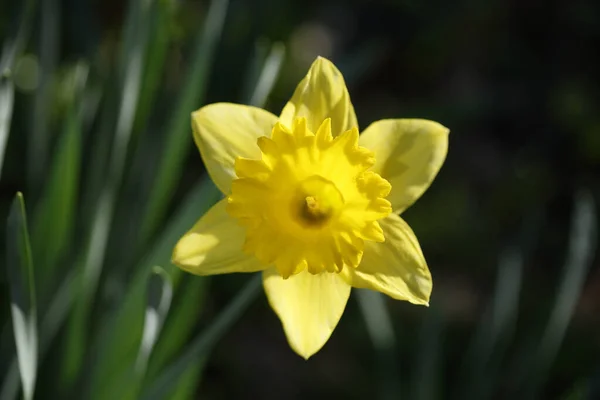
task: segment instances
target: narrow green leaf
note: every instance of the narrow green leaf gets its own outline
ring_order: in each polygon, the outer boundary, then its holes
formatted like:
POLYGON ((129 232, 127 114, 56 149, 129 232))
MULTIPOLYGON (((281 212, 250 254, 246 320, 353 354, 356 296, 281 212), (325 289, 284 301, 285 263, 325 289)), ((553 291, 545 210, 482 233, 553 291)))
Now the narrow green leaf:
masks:
POLYGON ((239 318, 260 292, 262 287, 262 274, 256 274, 254 276, 205 331, 200 334, 181 354, 179 358, 170 365, 152 384, 149 389, 144 392, 141 398, 145 400, 159 400, 168 398, 169 394, 173 391, 179 379, 188 369, 191 366, 207 355, 215 344, 239 318))
POLYGON ((492 381, 497 375, 495 369, 499 367, 502 356, 502 351, 506 349, 506 345, 514 330, 518 314, 519 297, 521 286, 523 261, 521 253, 512 249, 502 255, 498 266, 496 284, 492 303, 482 319, 466 354, 460 384, 462 385, 460 399, 479 399, 491 397, 494 382, 492 381))
POLYGON ((128 53, 123 56, 124 74, 123 87, 114 141, 107 171, 106 183, 100 195, 92 221, 91 232, 85 252, 80 274, 78 299, 75 304, 75 309, 70 320, 67 344, 67 355, 64 360, 63 379, 67 387, 71 386, 81 368, 86 347, 88 343, 86 327, 90 317, 91 309, 104 261, 109 232, 113 217, 117 194, 121 183, 126 162, 126 157, 139 95, 140 86, 143 69, 143 59, 147 41, 147 29, 144 29, 151 1, 131 2, 131 12, 135 14, 133 27, 129 27, 133 32, 132 47, 128 53))
MULTIPOLYGON (((74 287, 74 283, 73 274, 69 274, 57 291, 48 308, 42 320, 40 331, 39 360, 43 360, 44 356, 66 318, 72 302, 74 287)), ((0 400, 14 400, 20 387, 18 364, 17 358, 14 358, 10 366, 8 374, 6 376, 0 391, 0 400)))
POLYGON ((155 266, 147 279, 146 296, 146 307, 144 316, 141 340, 134 366, 133 364, 126 368, 124 373, 114 379, 121 382, 120 387, 124 389, 118 398, 124 400, 134 400, 139 397, 139 393, 147 368, 149 358, 163 326, 164 321, 170 308, 173 291, 172 283, 169 276, 162 268, 155 266))
MULTIPOLYGON (((206 278, 193 277, 187 276, 186 280, 181 282, 176 298, 177 304, 173 308, 166 321, 162 335, 155 348, 149 367, 146 382, 153 382, 166 366, 176 358, 180 351, 188 342, 200 314, 204 307, 208 286, 210 280, 206 278)), ((198 374, 204 366, 205 358, 192 366, 189 373, 185 373, 181 376, 174 392, 172 392, 170 398, 186 398, 185 393, 195 390, 198 380, 198 374)), ((186 278, 185 274, 177 272, 176 275, 186 278)))
POLYGON ((445 331, 445 321, 440 308, 434 301, 429 309, 421 311, 425 314, 417 336, 419 338, 418 349, 415 353, 417 357, 412 368, 414 372, 411 378, 411 395, 409 399, 422 400, 442 398, 443 388, 442 389, 443 342, 445 331))
POLYGON ((145 61, 145 72, 142 83, 140 98, 134 124, 134 133, 138 134, 143 132, 150 119, 151 111, 160 92, 159 87, 164 69, 169 47, 172 41, 172 35, 169 35, 169 28, 173 21, 174 10, 178 3, 170 1, 158 1, 153 12, 151 34, 149 41, 151 44, 148 49, 145 61))
POLYGON ((0 176, 1 176, 5 152, 9 134, 12 116, 14 99, 14 83, 7 77, 0 76, 0 176))
MULTIPOLYGON (((45 0, 40 3, 39 24, 38 49, 40 68, 40 75, 39 84, 35 92, 32 116, 30 137, 28 141, 29 147, 27 155, 28 159, 28 189, 34 192, 37 200, 37 188, 43 184, 46 173, 47 162, 49 154, 50 135, 49 126, 49 112, 52 105, 51 98, 52 79, 58 62, 60 9, 58 0, 45 0)), ((43 258, 35 257, 38 262, 43 258)), ((34 244, 34 254, 35 252, 35 241, 34 244)))
POLYGON ((155 267, 148 281, 147 296, 147 305, 145 315, 142 339, 136 362, 136 371, 141 377, 145 373, 150 355, 157 340, 170 307, 173 293, 173 288, 168 274, 161 267, 155 267))
POLYGON ((5 376, 1 387, 0 394, 0 400, 12 400, 16 399, 20 387, 19 372, 19 367, 17 358, 15 357, 9 366, 8 371, 5 376))
POLYGON ((249 104, 261 107, 265 104, 269 94, 270 94, 278 76, 285 56, 285 46, 281 43, 274 43, 265 61, 255 87, 255 89, 250 99, 249 104))
MULTIPOLYGON (((42 198, 36 209, 32 232, 32 248, 37 260, 36 272, 37 286, 44 300, 48 293, 56 282, 55 269, 68 248, 72 238, 76 212, 81 158, 81 144, 82 128, 80 104, 80 96, 76 95, 73 99, 73 103, 67 111, 64 126, 46 182, 42 198)), ((82 64, 73 72, 81 77, 76 80, 79 87, 76 92, 81 93, 87 74, 87 66, 82 64)))
MULTIPOLYGON (((92 383, 90 393, 93 399, 119 398, 119 394, 122 389, 115 377, 119 376, 123 371, 134 363, 136 352, 139 347, 142 334, 144 306, 144 285, 147 268, 152 265, 164 265, 171 278, 176 295, 181 273, 179 269, 171 265, 170 260, 173 248, 178 240, 193 224, 202 215, 222 196, 210 179, 206 177, 199 185, 195 186, 182 204, 177 213, 165 228, 162 234, 150 248, 150 252, 143 258, 136 269, 136 274, 132 279, 122 306, 112 320, 108 321, 99 336, 101 340, 98 344, 92 383), (125 331, 121 328, 125 325, 129 328, 125 331)), ((153 359, 165 357, 162 342, 164 337, 169 337, 177 344, 177 338, 173 338, 169 333, 172 328, 168 323, 154 351, 153 359)), ((179 319, 173 324, 179 324, 185 339, 192 324, 188 322, 184 324, 179 319)), ((195 295, 202 294, 203 284, 197 288, 195 295)), ((177 307, 173 312, 178 315, 179 311, 177 307)), ((151 360, 150 371, 155 362, 151 360)), ((166 351, 166 359, 170 351, 166 351)), ((196 279, 201 282, 206 279, 196 279)))
POLYGON ((224 24, 228 4, 228 0, 212 0, 203 28, 200 33, 193 63, 190 67, 183 91, 179 99, 168 126, 166 138, 165 149, 160 160, 155 180, 151 190, 140 232, 139 243, 140 247, 148 242, 149 238, 154 234, 158 225, 163 219, 166 211, 182 172, 187 153, 192 149, 192 138, 190 124, 190 113, 202 104, 214 55, 224 24))
POLYGON ((575 209, 572 220, 567 258, 564 269, 564 274, 561 280, 556 299, 550 318, 538 346, 535 358, 536 362, 528 383, 531 389, 531 397, 536 398, 555 359, 568 327, 575 307, 580 296, 587 273, 591 267, 596 248, 597 229, 596 224, 596 208, 591 193, 582 190, 575 196, 575 209))
POLYGON ((18 359, 19 369, 25 400, 33 399, 36 378, 38 355, 37 323, 35 289, 33 271, 33 265, 31 253, 24 200, 21 193, 17 193, 8 216, 6 237, 7 241, 7 268, 11 300, 11 312, 18 359))
POLYGON ((372 343, 377 353, 377 375, 380 380, 379 384, 380 396, 381 399, 393 399, 397 397, 400 390, 398 383, 399 381, 399 370, 396 360, 396 340, 390 315, 385 302, 384 296, 380 293, 364 289, 355 291, 363 318, 372 343))
POLYGON ((10 79, 10 75, 16 58, 22 51, 27 41, 34 12, 35 0, 28 0, 23 3, 23 9, 18 28, 14 35, 6 40, 3 45, 3 49, 0 58, 0 176, 1 176, 7 141, 12 117, 14 98, 14 84, 10 79))

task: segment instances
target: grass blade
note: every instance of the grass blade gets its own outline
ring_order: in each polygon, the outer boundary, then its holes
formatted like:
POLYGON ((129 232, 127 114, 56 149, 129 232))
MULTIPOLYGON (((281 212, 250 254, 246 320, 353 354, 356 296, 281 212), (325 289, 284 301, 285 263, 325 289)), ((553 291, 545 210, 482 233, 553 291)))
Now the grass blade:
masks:
MULTIPOLYGON (((177 305, 173 307, 172 311, 165 322, 164 329, 153 353, 146 378, 146 382, 152 382, 162 373, 163 369, 177 357, 180 351, 189 341, 197 322, 199 314, 203 310, 210 280, 206 278, 191 277, 181 282, 177 295, 177 305)), ((189 398, 186 394, 194 391, 198 383, 199 372, 204 368, 205 358, 190 366, 189 371, 181 376, 174 392, 170 394, 170 399, 179 398, 189 398)), ((186 275, 177 271, 176 276, 186 275)))
POLYGON ((146 296, 146 308, 144 316, 143 327, 140 344, 135 362, 126 368, 124 373, 118 375, 114 380, 119 382, 123 391, 119 394, 118 398, 124 400, 133 400, 139 398, 139 393, 147 368, 149 359, 162 328, 167 314, 170 308, 173 291, 172 283, 169 276, 162 268, 155 266, 147 279, 146 296))
POLYGON ((389 312, 385 303, 385 299, 381 293, 368 290, 356 290, 357 297, 361 312, 369 334, 372 343, 377 353, 377 367, 378 371, 380 394, 380 399, 392 399, 397 398, 400 388, 398 387, 399 375, 399 370, 396 361, 396 340, 389 312))
POLYGON ((136 362, 136 371, 141 377, 145 373, 150 355, 157 340, 167 314, 169 310, 173 293, 173 288, 168 274, 161 267, 155 267, 148 281, 147 296, 147 304, 144 322, 144 328, 140 348, 136 362))
POLYGON ((172 36, 169 35, 169 28, 173 21, 173 15, 175 14, 177 3, 166 1, 158 1, 154 10, 151 24, 152 24, 150 43, 145 61, 145 72, 142 83, 139 102, 134 124, 134 134, 141 134, 146 127, 150 119, 152 109, 160 92, 161 77, 165 67, 165 61, 169 52, 169 46, 172 42, 172 36))
POLYGON ((81 159, 82 133, 82 111, 78 105, 82 103, 80 94, 86 81, 88 70, 87 66, 81 64, 74 70, 76 88, 74 97, 67 111, 63 130, 49 174, 42 198, 36 209, 32 232, 32 246, 37 262, 36 271, 37 285, 42 299, 46 298, 48 293, 56 282, 55 269, 67 250, 72 237, 77 208, 78 189, 81 159))
POLYGON ((17 357, 11 363, 5 376, 0 393, 0 400, 13 400, 17 397, 18 391, 20 387, 19 372, 19 367, 17 357))
POLYGON ((430 308, 424 311, 424 316, 421 327, 418 332, 419 341, 417 353, 417 358, 414 362, 414 373, 412 377, 410 399, 419 400, 424 400, 440 398, 440 394, 443 393, 443 376, 441 367, 443 364, 443 347, 446 331, 446 321, 441 308, 437 303, 433 302, 430 308))
MULTIPOLYGON (((211 180, 207 177, 191 191, 176 214, 165 228, 162 234, 150 248, 150 252, 142 259, 128 289, 122 306, 112 320, 108 321, 100 336, 101 340, 96 349, 97 356, 90 393, 92 399, 119 398, 121 388, 112 377, 120 374, 135 362, 135 352, 139 347, 142 334, 144 303, 144 284, 148 266, 165 265, 171 279, 175 291, 178 287, 181 273, 178 268, 171 266, 170 261, 172 250, 178 240, 203 213, 222 196, 211 180), (129 327, 127 331, 123 331, 120 327, 125 325, 129 327)), ((167 360, 173 350, 170 345, 177 347, 178 338, 169 335, 169 330, 174 329, 182 334, 182 340, 186 340, 191 324, 184 324, 179 319, 174 323, 178 325, 177 329, 170 324, 166 325, 153 353, 148 372, 150 376, 155 365, 154 359, 167 360), (163 337, 169 337, 169 346, 164 348, 163 337)), ((197 287, 194 296, 203 293, 203 286, 197 287)), ((180 311, 177 309, 170 313, 169 318, 180 311)), ((198 282, 205 282, 205 279, 197 279, 198 282)))
MULTIPOLYGON (((39 348, 39 361, 43 360, 44 356, 48 350, 50 345, 56 336, 60 327, 66 319, 73 298, 74 284, 73 274, 69 274, 57 291, 48 308, 42 320, 40 331, 39 348)), ((10 365, 8 374, 6 376, 0 394, 0 400, 10 400, 15 399, 20 386, 18 364, 16 357, 10 365)))
POLYGON ((129 61, 125 67, 124 83, 121 98, 120 108, 111 155, 108 167, 106 183, 101 193, 92 221, 91 232, 84 258, 80 279, 79 294, 80 300, 76 302, 74 314, 70 320, 68 346, 68 354, 66 358, 63 377, 67 386, 70 386, 81 368, 86 345, 86 324, 89 319, 93 300, 104 261, 110 226, 112 222, 117 195, 123 176, 127 152, 139 95, 147 33, 143 28, 151 3, 150 1, 131 2, 131 11, 137 15, 134 26, 135 38, 131 50, 123 60, 129 61))
POLYGON ((33 271, 33 267, 24 200, 21 193, 17 193, 8 216, 6 237, 7 241, 7 268, 11 299, 11 309, 18 360, 19 369, 25 400, 33 399, 37 371, 38 349, 37 323, 35 289, 33 271))
POLYGON ((8 77, 0 76, 0 175, 1 177, 5 152, 9 134, 11 123, 14 101, 14 84, 8 77))
POLYGON ((265 104, 269 94, 270 94, 278 76, 285 56, 285 46, 281 43, 275 43, 271 48, 258 79, 255 89, 250 99, 249 104, 261 107, 265 104))
POLYGON ((575 210, 573 215, 568 252, 564 272, 553 309, 537 350, 536 363, 529 381, 531 397, 536 398, 555 359, 564 337, 582 289, 586 275, 592 264, 596 243, 596 209, 591 193, 582 191, 576 194, 575 203, 575 210))
POLYGON ((202 103, 206 90, 209 73, 215 51, 223 29, 228 4, 228 0, 213 0, 205 20, 204 29, 201 31, 193 62, 188 74, 183 92, 178 102, 167 129, 168 133, 164 151, 160 161, 157 174, 150 193, 140 232, 139 246, 146 244, 155 231, 157 226, 164 218, 165 212, 175 188, 181 175, 187 152, 191 149, 192 136, 190 132, 190 113, 202 103))
POLYGON ((0 58, 0 176, 1 176, 7 141, 11 123, 14 100, 14 85, 9 76, 13 67, 16 58, 22 50, 25 45, 29 34, 31 22, 33 17, 35 1, 33 0, 24 1, 23 15, 20 19, 18 29, 13 38, 7 40, 4 44, 2 54, 0 58))
POLYGON ((201 334, 184 350, 179 358, 174 362, 155 380, 150 388, 144 392, 141 398, 145 400, 159 400, 167 398, 175 386, 181 376, 195 363, 200 359, 206 356, 211 349, 218 340, 234 323, 242 314, 250 304, 253 299, 259 294, 262 287, 262 274, 256 274, 246 285, 209 327, 208 329, 201 334))
MULTIPOLYGON (((42 185, 49 152, 49 114, 52 103, 50 98, 51 90, 51 81, 57 65, 59 46, 60 9, 58 0, 43 0, 40 5, 38 48, 40 64, 40 81, 34 99, 32 127, 30 135, 28 157, 28 184, 29 190, 34 192, 37 200, 36 188, 42 185)), ((40 256, 35 259, 41 260, 40 256)))
POLYGON ((498 352, 498 347, 505 349, 508 337, 514 330, 518 314, 519 296, 521 288, 523 262, 521 253, 511 249, 503 255, 499 262, 496 286, 492 303, 484 314, 488 318, 482 318, 479 328, 473 339, 466 355, 461 382, 464 386, 461 390, 461 399, 478 399, 491 398, 492 379, 498 375, 494 368, 498 366, 501 356, 498 352))

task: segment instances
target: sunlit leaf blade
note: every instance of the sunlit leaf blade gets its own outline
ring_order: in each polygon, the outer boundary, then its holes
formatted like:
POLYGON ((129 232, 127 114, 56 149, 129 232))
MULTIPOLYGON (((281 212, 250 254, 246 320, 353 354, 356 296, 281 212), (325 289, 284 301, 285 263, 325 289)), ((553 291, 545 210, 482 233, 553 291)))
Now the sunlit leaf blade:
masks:
POLYGON ((14 94, 14 84, 9 78, 14 63, 16 58, 23 49, 29 36, 32 19, 34 12, 34 0, 29 0, 21 2, 23 7, 19 22, 18 29, 13 36, 5 40, 0 58, 0 176, 1 176, 7 141, 13 112, 14 94))
MULTIPOLYGON (((222 196, 211 180, 207 177, 193 189, 182 203, 176 215, 170 220, 153 246, 149 247, 149 252, 141 261, 129 287, 122 306, 112 320, 108 321, 100 335, 101 341, 98 345, 99 350, 97 354, 90 393, 92 399, 119 398, 122 388, 110 378, 134 364, 136 352, 140 344, 143 328, 143 315, 145 306, 144 285, 148 267, 154 265, 164 265, 171 278, 176 296, 181 272, 170 264, 171 253, 177 241, 203 213, 222 196), (120 328, 125 325, 129 327, 125 332, 120 328)), ((177 351, 178 347, 163 349, 163 337, 168 342, 172 341, 176 347, 180 340, 170 334, 170 330, 176 330, 183 337, 182 342, 186 340, 194 320, 178 320, 172 322, 178 327, 166 326, 154 350, 148 373, 152 374, 154 359, 168 360, 172 351, 177 351)), ((200 296, 203 292, 204 284, 198 284, 196 294, 200 296)), ((169 315, 169 319, 180 311, 175 308, 169 315)), ((192 304, 200 308, 201 304, 192 304)))
POLYGON ((213 0, 208 11, 203 28, 198 39, 198 45, 181 94, 167 128, 166 142, 164 146, 164 151, 160 159, 156 177, 152 187, 140 232, 140 245, 146 244, 148 240, 154 233, 159 223, 164 217, 166 208, 171 199, 181 174, 187 154, 193 149, 190 123, 190 114, 201 105, 206 91, 210 69, 216 48, 222 32, 229 0, 213 0))
MULTIPOLYGON (((77 209, 81 156, 82 134, 81 111, 79 105, 80 96, 74 96, 73 102, 66 113, 63 131, 60 137, 46 181, 42 199, 36 210, 32 231, 32 248, 36 257, 36 274, 38 290, 44 300, 56 281, 55 272, 56 267, 68 248, 71 241, 77 209)), ((75 81, 79 87, 83 85, 87 76, 87 66, 81 65, 73 73, 79 76, 75 81)), ((81 93, 81 87, 75 91, 81 93)))
POLYGON ((147 279, 146 296, 146 305, 143 322, 143 327, 137 357, 134 364, 123 373, 114 378, 113 382, 121 382, 119 386, 123 389, 118 398, 124 400, 134 400, 138 398, 141 385, 147 370, 148 362, 161 331, 167 314, 170 308, 173 292, 172 284, 169 276, 162 268, 155 266, 147 279))
MULTIPOLYGON (((74 283, 73 274, 69 274, 65 279, 50 302, 46 312, 42 319, 40 330, 39 349, 39 360, 42 361, 50 346, 57 334, 59 329, 63 324, 68 314, 72 300, 74 289, 74 283)), ((16 356, 9 368, 9 371, 5 378, 0 391, 0 400, 10 400, 15 399, 20 386, 17 357, 16 356)))
MULTIPOLYGON (((204 307, 210 280, 206 278, 192 277, 188 276, 186 280, 181 282, 178 289, 176 302, 168 316, 160 339, 155 348, 148 370, 146 382, 152 383, 167 365, 176 357, 189 340, 200 314, 204 307)), ((206 360, 202 359, 190 367, 190 371, 181 376, 178 383, 169 398, 188 398, 183 394, 194 390, 198 382, 198 373, 204 366, 206 360)), ((186 273, 182 275, 179 271, 174 275, 186 277, 186 273)))
POLYGON ((38 347, 36 303, 33 268, 24 200, 21 193, 17 193, 10 210, 8 218, 6 235, 7 241, 6 253, 7 257, 6 263, 9 280, 12 320, 17 352, 19 370, 25 399, 33 399, 37 371, 38 347))
POLYGON ((139 375, 143 375, 146 370, 149 357, 157 340, 170 307, 173 293, 173 287, 168 275, 161 267, 155 267, 151 275, 148 280, 147 295, 147 304, 145 313, 143 333, 137 360, 136 361, 136 371, 139 375))
POLYGON ((535 357, 535 364, 532 375, 528 381, 528 385, 533 399, 537 396, 555 359, 568 327, 575 307, 579 299, 587 273, 591 267, 596 248, 597 229, 596 222, 597 215, 594 200, 590 192, 583 190, 576 194, 575 201, 575 207, 572 219, 567 257, 564 268, 564 272, 558 290, 556 299, 547 325, 539 343, 535 357))
POLYGON ((1 175, 5 152, 9 134, 12 116, 14 99, 14 85, 12 81, 6 77, 0 76, 0 177, 1 175))
POLYGON ((101 192, 92 219, 91 231, 85 252, 79 278, 79 298, 75 304, 75 309, 70 320, 67 344, 68 348, 63 374, 65 384, 70 387, 81 368, 87 343, 86 325, 89 320, 94 297, 105 258, 109 232, 113 217, 117 195, 122 181, 126 161, 126 157, 139 95, 144 55, 148 33, 145 27, 148 12, 152 1, 131 2, 130 10, 134 15, 132 22, 128 27, 133 33, 132 45, 122 60, 124 71, 123 82, 119 110, 112 149, 107 171, 106 183, 101 192))
POLYGON ((179 379, 188 369, 191 366, 207 355, 218 340, 237 320, 249 306, 259 293, 262 287, 262 278, 261 274, 255 274, 246 285, 211 324, 207 329, 195 338, 192 342, 171 365, 169 365, 159 377, 153 381, 151 385, 143 394, 141 398, 145 400, 155 400, 168 399, 179 379))
POLYGON ((250 99, 249 104, 260 107, 264 106, 269 95, 275 83, 282 65, 285 54, 285 46, 281 43, 274 43, 265 61, 258 79, 253 93, 250 99))

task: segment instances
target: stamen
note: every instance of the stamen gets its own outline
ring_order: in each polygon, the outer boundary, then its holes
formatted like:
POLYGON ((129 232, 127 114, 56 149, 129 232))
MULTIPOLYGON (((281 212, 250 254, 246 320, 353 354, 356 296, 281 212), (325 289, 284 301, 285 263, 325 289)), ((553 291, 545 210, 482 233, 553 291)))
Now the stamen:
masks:
POLYGON ((306 196, 304 204, 301 211, 301 216, 304 221, 307 225, 319 226, 326 222, 329 218, 331 214, 330 207, 324 208, 314 196, 306 196))

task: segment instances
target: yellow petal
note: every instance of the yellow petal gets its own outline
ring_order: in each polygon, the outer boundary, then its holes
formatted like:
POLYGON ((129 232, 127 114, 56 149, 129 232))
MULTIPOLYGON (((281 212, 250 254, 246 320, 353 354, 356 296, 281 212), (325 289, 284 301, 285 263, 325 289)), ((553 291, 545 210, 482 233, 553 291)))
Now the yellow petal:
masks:
POLYGON ((353 128, 358 128, 356 116, 341 72, 327 59, 318 57, 313 63, 307 74, 297 87, 291 99, 283 109, 280 118, 282 123, 291 129, 295 117, 307 117, 307 127, 311 132, 316 132, 323 121, 327 118, 331 118, 332 131, 333 137, 353 128))
POLYGON ((332 333, 343 313, 350 293, 351 287, 343 280, 339 274, 326 272, 314 275, 304 271, 285 279, 280 276, 275 268, 270 268, 263 273, 264 286, 269 302, 281 321, 290 346, 299 355, 307 359, 321 349, 332 333))
POLYGON ((386 240, 382 243, 366 241, 362 260, 357 269, 345 268, 342 272, 344 276, 353 287, 372 289, 383 293, 395 299, 408 301, 415 304, 428 305, 432 287, 432 281, 430 273, 416 237, 407 223, 394 213, 379 222, 386 240))
POLYGON ((208 275, 239 272, 251 272, 260 271, 266 268, 254 257, 243 253, 242 249, 245 237, 245 230, 225 211, 227 199, 223 199, 209 210, 176 244, 172 257, 172 262, 184 270, 197 275, 208 275))
POLYGON ((272 129, 277 120, 276 116, 262 109, 249 106, 227 103, 215 103, 203 107, 192 113, 192 126, 195 140, 210 176, 220 190, 226 195, 230 193, 232 180, 235 179, 234 163, 237 156, 253 159, 260 159, 261 153, 257 144, 257 139, 262 136, 270 137, 272 129))
POLYGON ((375 154, 376 164, 371 168, 392 184, 391 194, 386 198, 391 202, 394 212, 401 213, 419 198, 430 185, 440 169, 445 159, 448 146, 448 129, 436 122, 418 119, 390 119, 375 122, 368 127, 360 137, 360 145, 372 150, 375 154))

